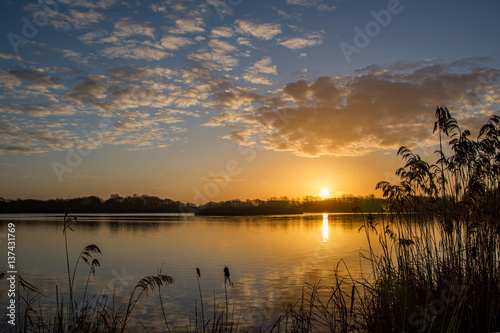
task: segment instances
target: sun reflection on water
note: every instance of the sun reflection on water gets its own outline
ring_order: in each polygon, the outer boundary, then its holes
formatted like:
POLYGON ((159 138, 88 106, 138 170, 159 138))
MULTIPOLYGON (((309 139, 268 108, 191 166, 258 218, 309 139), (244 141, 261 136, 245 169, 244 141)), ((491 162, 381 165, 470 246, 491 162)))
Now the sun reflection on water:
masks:
POLYGON ((329 213, 323 213, 323 226, 322 231, 323 229, 323 242, 327 242, 329 235, 328 215, 328 214, 329 213))

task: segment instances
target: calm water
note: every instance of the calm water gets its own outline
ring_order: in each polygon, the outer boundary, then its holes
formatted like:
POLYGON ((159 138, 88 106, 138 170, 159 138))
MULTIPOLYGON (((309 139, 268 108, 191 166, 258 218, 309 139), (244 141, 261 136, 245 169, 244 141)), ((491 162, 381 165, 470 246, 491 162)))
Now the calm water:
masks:
MULTIPOLYGON (((126 302, 137 281, 148 275, 155 275, 160 271, 174 278, 175 283, 161 289, 170 326, 182 331, 194 324, 195 302, 200 308, 196 266, 201 270, 201 284, 207 318, 212 314, 214 299, 221 309, 225 306, 223 266, 228 266, 234 286, 228 288, 229 302, 242 327, 267 328, 279 314, 283 305, 297 300, 305 283, 321 282, 326 290, 332 286, 333 272, 340 259, 344 260, 354 278, 359 278, 362 270, 369 271, 368 264, 359 254, 361 249, 368 249, 364 232, 357 233, 362 221, 360 216, 335 214, 242 217, 213 217, 154 215, 78 215, 78 224, 68 234, 70 259, 72 268, 82 249, 89 244, 97 244, 103 253, 97 256, 102 266, 96 269, 96 276, 90 278, 89 288, 92 294, 102 292, 115 295, 115 303, 126 302)), ((55 309, 55 285, 62 294, 68 291, 62 215, 0 215, 0 242, 4 254, 6 245, 7 222, 16 223, 16 246, 17 268, 24 279, 36 286, 47 296, 42 302, 46 309, 55 309)), ((132 316, 158 331, 164 331, 163 318, 158 303, 157 291, 142 297, 132 316)), ((89 266, 80 261, 75 284, 81 293, 85 287, 89 271, 89 266)), ((7 282, 2 279, 0 293, 3 310, 6 299, 7 282)), ((6 271, 6 258, 1 260, 0 271, 6 271)))

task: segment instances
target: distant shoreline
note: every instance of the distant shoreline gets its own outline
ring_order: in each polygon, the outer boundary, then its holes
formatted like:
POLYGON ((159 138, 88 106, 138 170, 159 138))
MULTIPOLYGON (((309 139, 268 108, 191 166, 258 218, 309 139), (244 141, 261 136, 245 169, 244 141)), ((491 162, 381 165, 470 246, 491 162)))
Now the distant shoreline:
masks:
POLYGON ((28 214, 32 213, 53 214, 62 214, 79 212, 81 214, 178 214, 190 213, 202 216, 247 216, 312 213, 324 212, 345 213, 351 213, 355 209, 359 209, 364 212, 380 211, 385 200, 374 196, 345 196, 337 198, 304 197, 303 199, 294 199, 286 197, 272 198, 265 200, 256 199, 252 200, 232 200, 217 202, 210 202, 198 205, 145 195, 137 195, 122 197, 117 194, 113 194, 106 200, 93 196, 70 199, 52 199, 46 200, 24 199, 9 200, 0 197, 0 214, 7 213, 15 213, 28 214))

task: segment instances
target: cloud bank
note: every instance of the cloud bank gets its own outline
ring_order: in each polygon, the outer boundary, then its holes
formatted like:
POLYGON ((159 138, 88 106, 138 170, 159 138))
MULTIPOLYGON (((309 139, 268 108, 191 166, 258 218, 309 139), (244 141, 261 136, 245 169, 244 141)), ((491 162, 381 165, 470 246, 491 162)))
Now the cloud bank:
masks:
POLYGON ((482 60, 472 58, 448 64, 442 64, 434 62, 398 63, 385 67, 375 65, 357 70, 357 76, 324 76, 311 80, 302 79, 285 84, 282 88, 267 95, 260 95, 240 89, 234 89, 217 92, 213 102, 224 111, 210 120, 205 126, 224 126, 233 129, 226 137, 245 145, 259 144, 270 150, 292 152, 297 155, 306 157, 331 156, 361 156, 380 149, 396 149, 402 145, 427 147, 436 143, 431 137, 435 106, 447 105, 464 126, 475 130, 490 114, 498 113, 500 69, 483 67, 482 60))

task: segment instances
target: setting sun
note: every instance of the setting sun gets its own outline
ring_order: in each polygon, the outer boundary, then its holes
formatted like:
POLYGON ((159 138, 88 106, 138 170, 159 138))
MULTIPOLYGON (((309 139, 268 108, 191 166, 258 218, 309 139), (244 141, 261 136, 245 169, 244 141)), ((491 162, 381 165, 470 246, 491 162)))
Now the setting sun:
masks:
POLYGON ((330 198, 331 196, 330 191, 329 193, 329 189, 325 188, 324 187, 321 191, 320 195, 323 199, 330 198))

